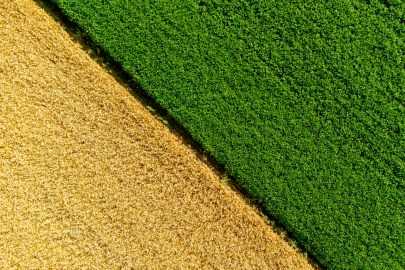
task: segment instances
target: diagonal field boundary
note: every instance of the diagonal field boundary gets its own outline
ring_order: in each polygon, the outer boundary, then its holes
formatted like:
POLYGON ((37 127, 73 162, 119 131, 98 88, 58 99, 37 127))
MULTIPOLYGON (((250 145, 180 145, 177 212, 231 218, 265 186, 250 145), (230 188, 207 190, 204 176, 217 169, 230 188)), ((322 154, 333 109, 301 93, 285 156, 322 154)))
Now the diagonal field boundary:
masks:
POLYGON ((31 0, 0 0, 0 269, 253 269, 315 269, 278 235, 240 198, 219 180, 219 176, 196 156, 195 152, 184 144, 108 73, 87 55, 58 24, 31 0))
POLYGON ((404 63, 405 3, 401 0, 301 0, 297 1, 207 0, 142 1, 137 0, 52 0, 98 44, 104 48, 144 89, 152 97, 178 121, 253 197, 326 267, 333 269, 403 269, 405 261, 405 123, 405 70, 404 63))

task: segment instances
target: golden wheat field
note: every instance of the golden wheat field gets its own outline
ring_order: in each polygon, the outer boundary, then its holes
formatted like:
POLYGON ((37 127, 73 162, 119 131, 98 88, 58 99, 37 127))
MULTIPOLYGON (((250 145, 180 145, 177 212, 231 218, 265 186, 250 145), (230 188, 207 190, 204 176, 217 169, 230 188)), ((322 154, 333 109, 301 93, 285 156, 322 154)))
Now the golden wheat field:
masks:
POLYGON ((0 0, 0 269, 312 269, 309 263, 268 226, 246 203, 221 181, 217 173, 197 157, 195 151, 186 145, 153 115, 107 72, 88 56, 81 46, 73 41, 65 30, 32 0, 0 0))

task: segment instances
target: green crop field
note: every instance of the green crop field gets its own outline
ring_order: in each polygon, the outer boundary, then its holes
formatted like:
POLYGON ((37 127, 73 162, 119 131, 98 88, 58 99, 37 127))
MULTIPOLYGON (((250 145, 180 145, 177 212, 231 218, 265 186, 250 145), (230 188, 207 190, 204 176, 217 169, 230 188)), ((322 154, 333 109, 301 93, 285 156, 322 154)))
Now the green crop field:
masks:
POLYGON ((251 195, 328 269, 405 269, 405 57, 405 4, 400 0, 284 0, 199 0, 52 0, 99 45, 112 57, 164 108, 208 151, 221 163, 246 191, 251 195))

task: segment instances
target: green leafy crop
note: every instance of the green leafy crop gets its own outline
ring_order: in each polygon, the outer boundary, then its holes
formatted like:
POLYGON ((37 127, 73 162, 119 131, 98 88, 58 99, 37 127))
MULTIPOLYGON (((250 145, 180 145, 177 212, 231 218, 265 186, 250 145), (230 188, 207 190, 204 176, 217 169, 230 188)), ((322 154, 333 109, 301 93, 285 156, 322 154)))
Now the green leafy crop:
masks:
POLYGON ((187 129, 189 133, 225 167, 249 193, 325 266, 331 269, 405 269, 405 67, 404 63, 405 9, 403 1, 349 0, 235 0, 141 0, 52 0, 98 44, 104 48, 124 69, 141 83, 146 91, 182 125, 187 129))

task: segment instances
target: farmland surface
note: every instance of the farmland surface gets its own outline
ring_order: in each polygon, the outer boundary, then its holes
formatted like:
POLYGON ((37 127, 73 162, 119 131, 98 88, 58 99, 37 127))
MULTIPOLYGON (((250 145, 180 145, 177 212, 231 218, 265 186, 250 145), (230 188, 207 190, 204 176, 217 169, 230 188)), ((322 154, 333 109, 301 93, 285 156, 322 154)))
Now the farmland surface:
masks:
POLYGON ((279 221, 326 266, 332 269, 403 269, 405 265, 405 95, 404 43, 405 35, 405 4, 400 0, 376 1, 342 0, 257 1, 191 0, 155 1, 147 0, 52 0, 99 45, 118 62, 163 107, 207 150, 235 177, 239 184, 267 209, 268 213, 279 221))
POLYGON ((307 262, 265 224, 263 220, 232 191, 220 181, 219 176, 196 156, 195 152, 190 149, 111 76, 85 53, 60 26, 31 0, 0 0, 0 269, 312 269, 307 262))

